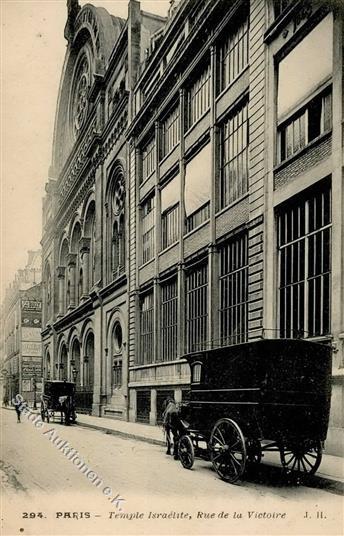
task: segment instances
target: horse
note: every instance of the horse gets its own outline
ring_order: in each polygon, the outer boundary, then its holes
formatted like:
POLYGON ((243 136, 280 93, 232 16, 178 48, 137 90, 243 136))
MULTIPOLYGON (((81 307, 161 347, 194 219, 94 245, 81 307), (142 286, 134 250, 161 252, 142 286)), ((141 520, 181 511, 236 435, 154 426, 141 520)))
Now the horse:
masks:
POLYGON ((165 433, 167 448, 166 454, 169 455, 171 454, 171 447, 173 447, 173 456, 176 461, 178 458, 178 446, 179 440, 181 436, 184 432, 184 427, 181 420, 179 410, 176 403, 173 398, 169 397, 163 403, 163 428, 165 433))

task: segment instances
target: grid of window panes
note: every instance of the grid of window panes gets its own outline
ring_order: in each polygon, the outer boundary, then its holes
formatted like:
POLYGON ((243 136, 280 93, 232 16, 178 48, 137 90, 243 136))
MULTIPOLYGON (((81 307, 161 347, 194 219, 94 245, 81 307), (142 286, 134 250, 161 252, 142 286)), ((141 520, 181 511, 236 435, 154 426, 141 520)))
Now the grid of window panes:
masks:
POLYGON ((224 90, 246 67, 249 62, 249 38, 248 17, 231 33, 230 33, 220 50, 220 91, 224 90))
POLYGON ((166 117, 162 124, 162 157, 166 156, 179 142, 180 138, 179 115, 179 108, 177 105, 174 110, 166 117))
POLYGON ((154 172, 156 168, 155 147, 155 138, 153 138, 146 146, 143 150, 142 155, 142 182, 146 179, 154 172))
POLYGON ((248 104, 245 100, 245 104, 232 115, 223 126, 222 130, 221 157, 220 203, 222 209, 240 197, 248 191, 248 148, 249 144, 248 137, 248 104))
POLYGON ((247 341, 248 323, 248 243, 247 234, 245 233, 221 247, 219 254, 220 258, 219 283, 219 296, 220 306, 219 311, 220 339, 221 345, 227 345, 240 343, 247 341))
POLYGON ((173 279, 161 285, 161 345, 162 361, 174 360, 177 356, 177 312, 178 300, 177 279, 173 279))
POLYGON ((154 257, 154 253, 155 217, 155 212, 154 197, 150 197, 142 206, 141 211, 141 218, 142 240, 142 264, 146 263, 154 257))
POLYGON ((210 66, 209 64, 200 76, 194 83, 190 89, 188 93, 188 101, 187 128, 189 128, 209 109, 210 105, 210 66))
POLYGON ((283 161, 303 148, 314 139, 323 133, 329 131, 332 127, 332 93, 328 89, 326 92, 319 95, 312 99, 307 105, 286 121, 278 128, 279 136, 279 162, 283 161))
POLYGON ((189 352, 202 350, 206 348, 208 333, 207 322, 208 324, 208 266, 204 264, 190 271, 186 275, 186 351, 189 352))
POLYGON ((141 298, 140 311, 140 349, 138 357, 138 364, 148 364, 153 362, 154 350, 154 296, 152 291, 141 298))
POLYGON ((198 209, 191 215, 186 219, 186 233, 190 232, 191 231, 206 221, 210 218, 210 202, 208 202, 198 209))
POLYGON ((331 242, 331 189, 327 186, 305 200, 294 202, 278 216, 279 278, 279 293, 280 337, 305 337, 325 335, 330 332, 331 242))
POLYGON ((165 211, 162 215, 161 221, 162 243, 162 249, 164 249, 175 243, 178 239, 179 235, 179 204, 177 204, 165 211))

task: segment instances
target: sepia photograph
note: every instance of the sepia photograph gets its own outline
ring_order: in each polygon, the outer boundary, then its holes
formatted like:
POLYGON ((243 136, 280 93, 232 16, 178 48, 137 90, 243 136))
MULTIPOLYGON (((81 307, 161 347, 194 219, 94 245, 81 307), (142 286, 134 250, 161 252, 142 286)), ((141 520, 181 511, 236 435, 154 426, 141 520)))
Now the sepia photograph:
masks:
POLYGON ((0 368, 1 494, 1 532, 2 536, 217 535, 343 536, 344 530, 344 105, 343 98, 344 0, 15 0, 0 0, 1 24, 0 368))

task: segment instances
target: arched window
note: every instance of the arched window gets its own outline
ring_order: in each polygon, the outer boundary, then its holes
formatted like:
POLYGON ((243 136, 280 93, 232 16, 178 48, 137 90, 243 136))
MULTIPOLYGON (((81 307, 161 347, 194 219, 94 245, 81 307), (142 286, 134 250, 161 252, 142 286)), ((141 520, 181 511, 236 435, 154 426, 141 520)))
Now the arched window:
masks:
POLYGON ((51 360, 49 350, 46 354, 46 363, 45 361, 46 369, 46 379, 49 380, 51 379, 51 360))
POLYGON ((72 273, 74 276, 74 282, 71 281, 71 285, 73 284, 74 291, 74 295, 73 297, 75 302, 74 305, 78 306, 82 293, 82 289, 80 290, 79 280, 81 264, 80 259, 80 245, 81 231, 81 227, 79 222, 77 222, 74 227, 71 239, 71 253, 75 254, 75 267, 72 273))
POLYGON ((79 340, 75 339, 72 346, 72 351, 70 363, 69 380, 75 382, 78 387, 80 384, 80 345, 79 340))
POLYGON ((60 251, 59 266, 62 270, 59 279, 59 313, 64 314, 70 302, 70 284, 68 274, 67 261, 69 250, 68 242, 67 239, 64 239, 61 246, 60 251))
POLYGON ((108 220, 109 252, 108 258, 110 259, 109 272, 108 276, 110 280, 117 277, 124 272, 125 266, 125 187, 124 172, 121 165, 117 165, 114 170, 111 180, 111 184, 107 201, 108 208, 107 213, 108 220))
POLYGON ((122 388, 122 359, 123 341, 123 337, 122 328, 120 322, 116 322, 113 329, 112 343, 113 349, 113 359, 112 366, 113 370, 112 379, 112 387, 113 391, 122 388))
POLYGON ((83 386, 88 390, 93 390, 94 376, 94 337, 93 333, 89 333, 86 340, 85 349, 85 354, 83 358, 83 386))
POLYGON ((64 343, 61 349, 61 353, 60 360, 58 368, 59 368, 57 376, 57 379, 62 380, 67 380, 68 378, 68 369, 67 371, 68 365, 68 358, 67 349, 65 345, 64 343))
POLYGON ((95 255, 95 235, 96 231, 95 212, 95 203, 93 200, 88 206, 85 218, 84 233, 84 237, 88 239, 89 243, 89 249, 86 254, 88 255, 88 274, 84 274, 84 278, 87 275, 89 290, 92 288, 95 282, 95 264, 96 260, 95 255))

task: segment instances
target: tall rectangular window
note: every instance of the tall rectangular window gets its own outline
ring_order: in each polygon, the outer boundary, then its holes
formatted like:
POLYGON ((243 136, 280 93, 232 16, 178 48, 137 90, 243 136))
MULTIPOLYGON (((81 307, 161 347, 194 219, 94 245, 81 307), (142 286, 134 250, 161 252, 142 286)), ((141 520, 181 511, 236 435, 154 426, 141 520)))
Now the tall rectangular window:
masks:
POLYGON ((155 250, 154 245, 155 247, 155 198, 152 196, 145 201, 141 208, 141 215, 142 249, 142 264, 144 264, 150 260, 154 257, 155 250))
POLYGON ((221 345, 230 345, 247 341, 248 325, 248 243, 247 234, 245 233, 221 247, 219 254, 220 259, 219 276, 219 297, 220 307, 219 311, 220 337, 221 345))
POLYGON ((167 185, 162 188, 161 193, 161 245, 163 250, 176 242, 179 237, 179 210, 180 188, 180 176, 179 174, 171 180, 167 185))
POLYGON ((186 342, 187 352, 191 352, 206 349, 208 338, 208 266, 204 264, 187 272, 186 277, 186 342))
POLYGON ((156 148, 154 136, 150 141, 145 147, 142 152, 142 182, 148 178, 156 169, 155 146, 156 148))
POLYGON ((188 92, 187 97, 187 128, 191 128, 192 125, 209 109, 210 105, 210 64, 206 68, 198 78, 193 84, 188 92))
POLYGON ((211 174, 211 164, 212 160, 210 143, 209 143, 199 151, 185 167, 185 191, 184 195, 185 201, 186 225, 186 232, 191 231, 199 225, 209 219, 210 215, 211 174))
POLYGON ((225 41, 220 48, 220 91, 224 90, 246 67, 249 62, 249 40, 248 17, 245 21, 238 25, 236 24, 234 29, 229 34, 225 41))
POLYGON ((332 93, 331 88, 328 88, 312 99, 294 115, 289 118, 278 127, 279 151, 279 162, 283 161, 302 149, 309 143, 332 128, 332 93))
POLYGON ((154 295, 152 291, 141 297, 140 304, 140 349, 138 357, 138 364, 149 364, 153 362, 154 354, 154 295))
POLYGON ((294 201, 279 214, 278 221, 279 279, 279 321, 281 337, 307 337, 325 335, 330 333, 330 298, 331 276, 331 190, 329 186, 325 186, 305 199, 294 201))
POLYGON ((174 360, 177 356, 177 337, 178 299, 177 280, 176 278, 161 285, 161 343, 162 361, 174 360))
POLYGON ((225 123, 222 128, 221 151, 221 170, 220 193, 220 208, 223 208, 231 203, 240 197, 248 191, 248 150, 249 146, 248 131, 248 103, 246 103, 232 115, 225 123))
POLYGON ((165 119, 162 124, 162 158, 169 154, 172 150, 179 142, 180 138, 179 115, 179 106, 176 106, 173 110, 165 119))

